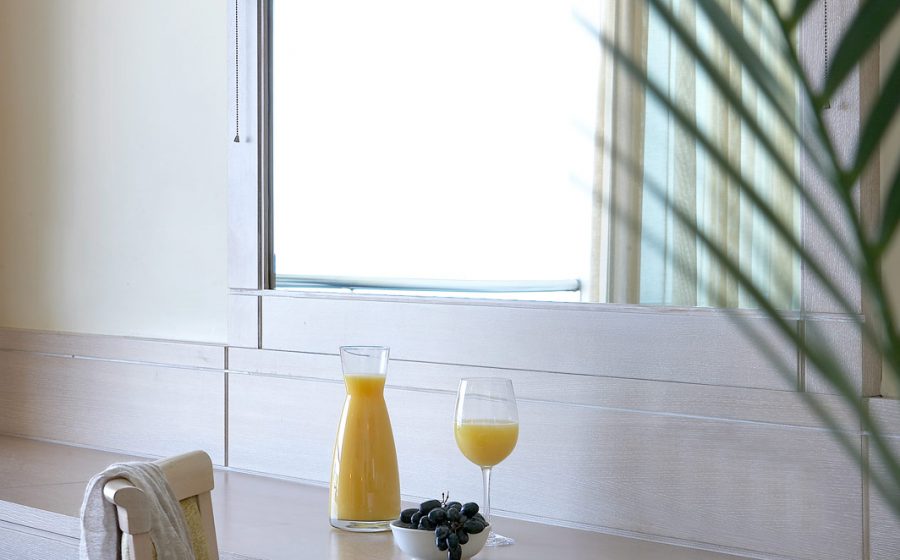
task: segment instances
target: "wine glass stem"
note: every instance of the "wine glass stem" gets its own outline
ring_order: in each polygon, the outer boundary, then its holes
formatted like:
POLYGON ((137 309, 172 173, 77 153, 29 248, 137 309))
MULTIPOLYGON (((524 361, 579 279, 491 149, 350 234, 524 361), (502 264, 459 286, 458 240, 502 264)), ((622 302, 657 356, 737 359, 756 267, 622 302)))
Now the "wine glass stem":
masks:
POLYGON ((490 487, 491 467, 482 467, 483 484, 484 494, 483 507, 481 511, 483 516, 488 523, 490 523, 490 487))

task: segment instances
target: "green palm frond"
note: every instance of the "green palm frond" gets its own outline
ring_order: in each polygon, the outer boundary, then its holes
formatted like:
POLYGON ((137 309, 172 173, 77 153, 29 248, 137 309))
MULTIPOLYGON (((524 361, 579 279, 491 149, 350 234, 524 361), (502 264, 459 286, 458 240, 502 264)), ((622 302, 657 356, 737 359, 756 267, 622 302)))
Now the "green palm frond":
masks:
POLYGON ((900 4, 895 0, 870 0, 861 3, 856 16, 848 27, 834 56, 830 62, 828 75, 823 90, 817 100, 817 105, 821 108, 826 104, 851 73, 859 64, 862 59, 873 47, 877 47, 880 38, 900 9, 900 4))
POLYGON ((785 28, 792 31, 797 27, 806 13, 817 0, 796 0, 794 7, 789 16, 783 19, 785 28))
POLYGON ((889 245, 896 231, 897 227, 900 222, 900 168, 896 172, 889 188, 877 241, 878 249, 880 255, 889 245))
MULTIPOLYGON (((822 285, 847 314, 855 314, 856 310, 815 258, 806 250, 787 224, 777 216, 775 209, 763 200, 755 186, 749 183, 747 179, 707 133, 703 132, 683 108, 679 107, 676 101, 665 92, 664 88, 646 76, 641 68, 622 50, 613 42, 600 35, 600 41, 613 55, 621 66, 635 79, 642 81, 648 93, 667 109, 678 125, 691 133, 699 144, 732 181, 736 182, 754 206, 774 229, 781 240, 794 250, 821 280, 822 285)), ((729 87, 722 76, 718 81, 714 79, 721 92, 733 103, 732 107, 743 117, 767 151, 777 160, 782 160, 780 165, 794 185, 800 185, 800 180, 784 157, 764 131, 751 110, 743 104, 734 90, 729 87)), ((798 192, 838 248, 843 250, 846 258, 851 259, 842 237, 827 218, 817 202, 810 197, 806 189, 799 188, 798 192)), ((693 44, 689 51, 701 58, 697 61, 711 72, 716 72, 715 66, 700 52, 699 45, 693 44), (708 67, 700 59, 710 63, 708 67)), ((866 325, 867 334, 874 340, 875 333, 866 325)), ((672 20, 674 25, 680 25, 676 20, 672 20)), ((589 27, 595 34, 598 30, 589 27)))
MULTIPOLYGON (((769 127, 764 124, 725 71, 717 66, 698 41, 689 25, 679 19, 667 0, 644 0, 708 78, 715 90, 750 133, 847 264, 858 274, 861 286, 873 309, 858 325, 866 342, 884 357, 887 375, 900 376, 900 341, 880 274, 880 259, 900 226, 900 169, 887 187, 887 198, 874 228, 864 226, 853 199, 863 173, 872 164, 888 129, 900 109, 900 60, 890 69, 863 124, 849 165, 843 163, 827 122, 826 106, 880 41, 885 31, 900 13, 898 0, 870 0, 863 2, 846 28, 821 89, 815 89, 806 75, 793 39, 798 27, 817 0, 796 0, 788 11, 780 11, 776 0, 760 0, 766 13, 753 16, 753 23, 762 29, 762 18, 772 18, 780 34, 762 33, 790 69, 796 87, 787 86, 745 36, 719 0, 686 0, 697 6, 724 47, 776 116, 779 129, 791 135, 800 152, 815 168, 817 181, 840 210, 841 226, 824 209, 805 179, 796 172, 793 156, 780 150, 769 127)), ((784 339, 791 342, 856 416, 869 439, 870 452, 885 466, 885 475, 873 472, 858 443, 814 394, 801 392, 802 398, 832 431, 839 444, 869 473, 871 483, 900 519, 900 455, 894 451, 860 396, 849 372, 842 370, 832 348, 813 343, 798 332, 720 239, 715 239, 697 224, 695 217, 669 200, 665 188, 643 176, 644 190, 672 213, 680 226, 686 229, 772 321, 784 339)), ((768 224, 779 241, 794 251, 805 269, 849 317, 858 317, 858 301, 849 299, 835 283, 831 264, 809 251, 773 205, 731 159, 725 147, 718 145, 668 89, 654 82, 639 63, 611 39, 591 28, 613 59, 663 107, 680 129, 692 135, 697 145, 768 224)), ((614 161, 642 177, 641 168, 607 138, 598 139, 615 154, 614 161)), ((762 344, 762 338, 747 321, 739 322, 748 337, 762 344)), ((750 0, 725 0, 738 3, 746 14, 750 0)), ((779 371, 794 372, 790 364, 778 364, 779 371)))
POLYGON ((858 149, 853 166, 849 173, 849 180, 855 182, 878 149, 884 136, 888 129, 890 124, 900 105, 900 66, 895 65, 887 79, 884 83, 882 91, 879 97, 875 102, 871 112, 861 132, 858 149))

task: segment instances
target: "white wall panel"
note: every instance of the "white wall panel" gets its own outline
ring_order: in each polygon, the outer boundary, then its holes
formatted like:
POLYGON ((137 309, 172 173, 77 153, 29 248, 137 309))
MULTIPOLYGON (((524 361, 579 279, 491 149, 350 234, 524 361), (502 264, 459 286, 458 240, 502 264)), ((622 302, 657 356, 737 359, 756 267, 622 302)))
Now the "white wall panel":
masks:
MULTIPOLYGON (((871 553, 871 560, 893 560, 900 557, 900 512, 895 512, 883 498, 871 481, 868 488, 869 494, 871 553)), ((900 457, 900 401, 893 399, 868 399, 870 410, 874 418, 888 438, 888 443, 896 457, 900 457)), ((872 444, 869 444, 869 453, 873 471, 875 475, 884 477, 889 476, 889 472, 872 444)))
MULTIPOLYGON (((513 515, 536 516, 549 523, 576 524, 633 535, 799 559, 854 559, 862 547, 862 473, 835 443, 821 420, 804 406, 804 396, 795 392, 578 374, 429 363, 399 358, 394 353, 386 396, 394 425, 404 495, 423 497, 449 490, 460 498, 480 499, 480 475, 456 450, 451 426, 456 385, 461 376, 496 375, 511 377, 517 387, 522 423, 521 441, 515 453, 495 470, 494 507, 513 515)), ((193 448, 206 448, 220 464, 224 459, 226 404, 230 467, 324 483, 328 479, 334 438, 345 393, 337 355, 230 347, 227 402, 223 370, 142 362, 158 348, 160 359, 207 362, 176 344, 155 346, 160 341, 114 344, 102 337, 7 336, 7 345, 22 349, 0 351, 0 431, 149 455, 167 455, 193 448), (110 357, 74 357, 54 352, 83 342, 84 353, 110 357)), ((818 395, 850 435, 858 433, 858 422, 834 395, 818 395)), ((872 550, 892 550, 891 531, 878 533, 881 521, 873 520, 873 536, 883 535, 872 550)))
MULTIPOLYGON (((541 516, 552 522, 570 522, 642 534, 669 537, 798 558, 846 560, 860 557, 862 533, 861 475, 826 430, 536 401, 520 403, 521 435, 516 452, 495 470, 494 507, 516 514, 541 516)), ((231 466, 326 482, 344 391, 338 381, 231 374, 231 466)), ((386 392, 400 461, 402 493, 414 496, 434 496, 447 489, 460 499, 479 499, 481 474, 459 454, 452 436, 453 392, 390 388, 386 392)))
MULTIPOLYGON (((863 395, 863 346, 861 325, 850 319, 835 321, 825 321, 809 320, 805 322, 805 336, 808 343, 830 353, 831 361, 849 382, 856 394, 863 395)), ((839 393, 807 358, 805 372, 805 386, 807 391, 817 393, 829 393, 834 394, 839 393)))
MULTIPOLYGON (((389 387, 408 388, 455 393, 461 377, 494 376, 512 378, 518 398, 693 416, 811 427, 824 427, 828 425, 806 404, 804 395, 789 391, 779 391, 597 376, 437 364, 400 360, 391 358, 387 382, 389 387)), ((318 354, 237 348, 230 348, 229 353, 229 371, 275 376, 319 379, 341 382, 341 369, 339 355, 318 354)), ((848 430, 856 430, 860 426, 856 415, 835 395, 813 395, 825 410, 841 426, 848 430)))
POLYGON ((229 380, 229 465, 237 468, 289 476, 318 482, 327 481, 330 476, 332 452, 345 394, 343 383, 317 382, 231 374, 229 380))
POLYGON ((26 527, 0 522, 0 559, 7 560, 77 560, 79 556, 78 545, 78 539, 32 530, 26 527))
POLYGON ((222 369, 224 365, 224 346, 220 345, 125 337, 8 329, 0 329, 0 350, 11 350, 107 359, 133 361, 189 367, 222 369))
POLYGON ((229 325, 228 342, 229 346, 257 348, 259 344, 259 312, 260 298, 254 296, 242 295, 231 293, 228 297, 228 321, 229 325))
POLYGON ((747 319, 749 324, 763 333, 763 339, 769 342, 764 352, 742 337, 742 329, 727 315, 714 312, 676 313, 593 306, 539 307, 494 304, 474 305, 428 302, 390 302, 357 298, 352 299, 263 296, 263 348, 335 354, 340 345, 375 344, 392 346, 392 356, 400 359, 476 366, 523 369, 709 384, 792 390, 796 388, 796 352, 773 334, 771 323, 764 319, 747 319), (771 365, 770 360, 773 356, 791 368, 785 375, 771 365))
POLYGON ((0 358, 0 433, 42 438, 134 453, 140 455, 166 456, 195 449, 205 449, 219 465, 224 461, 224 372, 52 356, 2 351, 0 358))

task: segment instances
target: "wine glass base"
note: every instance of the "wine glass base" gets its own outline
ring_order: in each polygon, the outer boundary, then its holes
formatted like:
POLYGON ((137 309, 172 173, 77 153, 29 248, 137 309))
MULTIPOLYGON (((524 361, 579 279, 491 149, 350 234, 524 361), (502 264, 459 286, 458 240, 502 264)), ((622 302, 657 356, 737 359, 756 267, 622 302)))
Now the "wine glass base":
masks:
POLYGON ((513 545, 516 541, 512 538, 503 536, 498 534, 491 531, 486 542, 484 546, 489 547, 499 547, 513 545))
POLYGON ((378 521, 365 521, 345 520, 331 517, 330 522, 332 526, 338 529, 354 532, 381 532, 390 531, 390 524, 394 519, 378 521))

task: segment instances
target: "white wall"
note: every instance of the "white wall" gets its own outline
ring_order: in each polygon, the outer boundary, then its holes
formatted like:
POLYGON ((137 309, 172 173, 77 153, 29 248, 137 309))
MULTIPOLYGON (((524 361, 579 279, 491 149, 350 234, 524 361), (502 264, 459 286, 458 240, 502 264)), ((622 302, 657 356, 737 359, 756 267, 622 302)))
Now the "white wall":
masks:
MULTIPOLYGON (((230 96, 225 56, 227 6, 219 0, 116 1, 112 0, 0 0, 0 255, 0 326, 210 341, 225 341, 225 141, 232 133, 225 117, 230 96)), ((892 299, 900 317, 900 280, 900 250, 899 241, 884 264, 888 284, 898 286, 892 299)), ((887 181, 900 149, 900 126, 895 125, 882 153, 882 178, 887 181)), ((886 68, 900 43, 900 25, 896 25, 882 48, 882 68, 886 68)), ((897 396, 900 391, 886 383, 884 391, 897 396)))
MULTIPOLYGON (((895 320, 900 321, 900 235, 895 235, 895 239, 890 248, 883 264, 883 273, 891 300, 895 320)), ((882 187, 883 195, 887 194, 887 186, 891 180, 900 160, 900 120, 895 120, 883 145, 880 156, 882 187)), ((886 38, 882 41, 880 59, 882 80, 886 79, 890 68, 900 50, 900 20, 894 22, 886 38)), ((887 396, 900 397, 900 386, 889 373, 885 364, 882 387, 882 393, 887 396)))
POLYGON ((226 47, 227 5, 220 0, 0 0, 0 326, 207 341, 226 340, 226 140, 231 131, 227 122, 228 84, 226 47))

